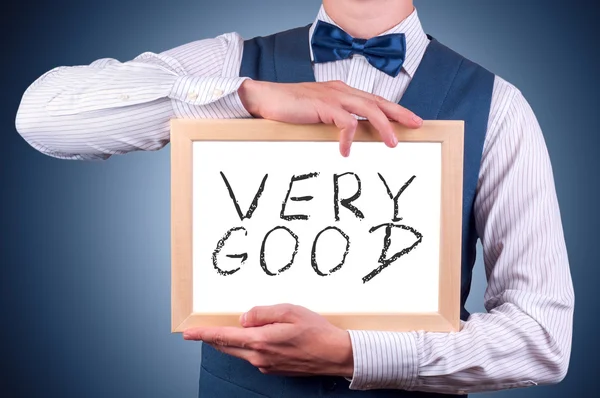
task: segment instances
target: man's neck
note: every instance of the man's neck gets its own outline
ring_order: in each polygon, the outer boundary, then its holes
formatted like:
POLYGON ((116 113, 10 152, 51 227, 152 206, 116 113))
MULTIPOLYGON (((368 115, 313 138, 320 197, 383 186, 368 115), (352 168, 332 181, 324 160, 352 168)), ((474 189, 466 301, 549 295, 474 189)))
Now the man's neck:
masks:
POLYGON ((323 0, 323 6, 329 17, 345 31, 353 37, 367 39, 378 35, 388 30, 397 25, 405 19, 414 11, 413 0, 323 0))

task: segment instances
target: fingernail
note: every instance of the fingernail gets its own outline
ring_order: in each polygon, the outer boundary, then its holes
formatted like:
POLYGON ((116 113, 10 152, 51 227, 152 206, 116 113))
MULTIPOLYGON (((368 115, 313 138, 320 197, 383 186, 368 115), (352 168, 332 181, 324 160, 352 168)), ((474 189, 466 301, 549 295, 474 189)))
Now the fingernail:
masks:
POLYGON ((412 115, 414 116, 412 118, 415 123, 419 126, 421 126, 423 122, 423 119, 416 115, 412 115))
POLYGON ((392 137, 392 144, 394 147, 398 144, 398 140, 395 134, 393 134, 392 137))
POLYGON ((350 147, 347 146, 343 144, 341 144, 340 147, 340 153, 343 157, 347 157, 348 156, 350 151, 350 147))
POLYGON ((190 333, 186 331, 186 332, 183 333, 183 338, 185 339, 189 339, 193 336, 190 335, 192 334, 190 333))
POLYGON ((246 321, 246 313, 243 313, 240 317, 240 323, 243 327, 245 325, 246 321))

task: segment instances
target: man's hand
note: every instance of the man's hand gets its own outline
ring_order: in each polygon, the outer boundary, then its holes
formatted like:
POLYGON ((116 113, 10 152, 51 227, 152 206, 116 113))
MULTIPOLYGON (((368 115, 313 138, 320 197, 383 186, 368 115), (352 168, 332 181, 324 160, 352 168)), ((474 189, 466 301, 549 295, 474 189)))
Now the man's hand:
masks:
POLYGON ((340 81, 335 81, 316 83, 291 83, 287 84, 245 80, 238 91, 241 101, 250 114, 256 117, 290 123, 303 124, 323 123, 328 124, 334 124, 341 130, 340 141, 340 151, 343 156, 348 156, 357 125, 357 120, 352 114, 367 118, 370 122, 379 132, 383 141, 390 147, 394 147, 398 144, 389 120, 396 121, 409 128, 419 128, 422 124, 422 120, 412 112, 397 104, 380 97, 351 87, 340 81))
POLYGON ((229 327, 200 327, 186 330, 182 336, 187 340, 200 340, 211 345, 221 352, 241 358, 248 361, 263 373, 268 373, 300 376, 315 375, 324 375, 353 377, 353 356, 349 333, 332 325, 323 317, 303 307, 286 304, 272 306, 256 307, 240 317, 240 322, 243 328, 229 327))

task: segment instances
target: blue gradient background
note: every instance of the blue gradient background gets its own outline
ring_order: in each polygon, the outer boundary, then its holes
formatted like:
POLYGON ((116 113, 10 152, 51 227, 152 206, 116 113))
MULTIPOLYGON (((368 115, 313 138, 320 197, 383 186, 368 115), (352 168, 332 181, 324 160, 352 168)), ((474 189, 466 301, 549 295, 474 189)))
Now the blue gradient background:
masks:
MULTIPOLYGON (((1 67, 0 152, 0 397, 195 397, 197 389, 200 345, 183 341, 180 335, 170 335, 170 239, 169 150, 114 157, 105 162, 88 163, 58 160, 39 154, 21 139, 14 127, 14 118, 23 91, 39 76, 55 66, 87 64, 98 58, 111 57, 126 61, 145 51, 159 52, 184 43, 234 30, 246 37, 266 34, 312 22, 321 3, 317 0, 221 0, 213 2, 197 0, 104 0, 95 2, 55 0, 4 4, 1 25, 3 42, 1 67)), ((590 1, 495 1, 419 0, 415 1, 427 32, 521 88, 540 119, 552 159, 577 297, 573 350, 570 371, 564 382, 556 386, 502 392, 494 396, 531 397, 597 396, 599 346, 598 329, 598 256, 594 254, 599 223, 597 176, 599 169, 598 92, 598 8, 590 1)), ((469 303, 470 311, 481 311, 485 279, 479 262, 469 303)))

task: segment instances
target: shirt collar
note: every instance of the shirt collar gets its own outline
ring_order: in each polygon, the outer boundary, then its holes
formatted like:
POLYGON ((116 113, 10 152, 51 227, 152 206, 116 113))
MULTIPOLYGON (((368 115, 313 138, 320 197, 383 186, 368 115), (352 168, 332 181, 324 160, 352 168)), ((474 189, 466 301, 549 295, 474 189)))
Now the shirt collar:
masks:
MULTIPOLYGON (((416 8, 410 15, 399 24, 380 34, 381 35, 395 33, 404 33, 406 38, 406 58, 402 68, 407 72, 412 79, 421 61, 427 47, 429 40, 422 27, 416 8)), ((316 23, 320 20, 338 26, 329 16, 322 5, 321 6, 317 16, 309 31, 309 44, 311 41, 316 23)), ((310 47, 311 62, 314 60, 313 56, 312 47, 310 47)))

